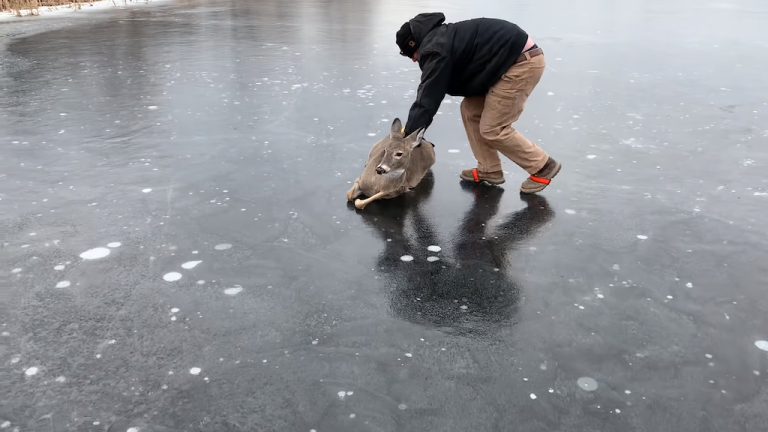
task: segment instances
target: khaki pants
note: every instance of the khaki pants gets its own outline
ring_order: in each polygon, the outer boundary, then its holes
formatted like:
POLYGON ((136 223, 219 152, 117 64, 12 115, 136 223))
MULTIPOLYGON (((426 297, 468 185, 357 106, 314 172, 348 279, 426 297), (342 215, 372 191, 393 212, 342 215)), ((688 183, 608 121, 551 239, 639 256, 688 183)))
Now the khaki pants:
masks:
POLYGON ((518 120, 524 108, 527 99, 539 81, 545 69, 545 62, 543 53, 532 58, 526 53, 527 59, 512 66, 488 92, 485 96, 465 98, 461 104, 461 112, 471 149, 478 163, 478 171, 485 172, 501 171, 499 152, 514 162, 530 174, 534 174, 544 166, 548 159, 547 153, 513 128, 511 124, 518 120))

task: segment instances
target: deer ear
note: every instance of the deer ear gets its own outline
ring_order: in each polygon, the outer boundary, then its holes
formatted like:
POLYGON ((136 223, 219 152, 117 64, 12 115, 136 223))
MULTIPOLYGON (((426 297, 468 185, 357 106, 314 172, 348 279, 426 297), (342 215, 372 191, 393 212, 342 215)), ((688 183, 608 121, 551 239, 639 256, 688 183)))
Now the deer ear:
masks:
MULTIPOLYGON (((415 136, 414 140, 413 141, 411 146, 416 147, 420 145, 423 139, 424 134, 426 130, 425 128, 420 128, 415 134, 415 136)), ((412 137, 414 134, 411 134, 412 137)))
POLYGON ((392 124, 391 128, 390 137, 392 139, 402 139, 403 137, 403 127, 400 119, 396 117, 392 124))

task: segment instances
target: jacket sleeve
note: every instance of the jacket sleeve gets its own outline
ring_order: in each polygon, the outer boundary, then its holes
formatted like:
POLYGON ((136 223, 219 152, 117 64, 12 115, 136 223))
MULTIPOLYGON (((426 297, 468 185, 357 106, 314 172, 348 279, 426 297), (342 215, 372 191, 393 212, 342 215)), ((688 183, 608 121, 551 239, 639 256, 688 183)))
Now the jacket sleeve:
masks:
POLYGON ((449 59, 441 53, 429 52, 424 54, 424 57, 420 59, 422 63, 422 71, 421 82, 418 88, 417 97, 411 107, 405 129, 406 137, 421 127, 428 127, 432 122, 446 94, 451 74, 451 69, 449 59))

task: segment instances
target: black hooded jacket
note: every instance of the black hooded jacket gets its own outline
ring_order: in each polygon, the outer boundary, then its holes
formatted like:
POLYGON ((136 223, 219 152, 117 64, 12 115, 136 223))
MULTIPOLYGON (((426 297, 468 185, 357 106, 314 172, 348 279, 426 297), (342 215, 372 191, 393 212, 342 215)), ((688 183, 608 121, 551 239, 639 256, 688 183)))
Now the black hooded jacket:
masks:
POLYGON ((514 63, 524 48, 529 35, 515 24, 500 19, 480 18, 448 24, 443 24, 445 17, 443 13, 426 13, 418 15, 409 21, 413 36, 418 46, 418 61, 422 74, 416 100, 411 107, 405 129, 407 135, 420 128, 429 126, 446 94, 467 97, 485 95, 488 91, 514 63))

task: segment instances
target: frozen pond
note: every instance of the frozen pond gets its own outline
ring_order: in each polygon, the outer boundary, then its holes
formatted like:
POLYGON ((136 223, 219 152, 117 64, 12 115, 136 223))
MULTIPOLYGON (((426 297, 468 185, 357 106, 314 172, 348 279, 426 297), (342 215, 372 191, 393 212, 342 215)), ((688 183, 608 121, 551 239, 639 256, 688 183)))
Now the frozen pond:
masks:
POLYGON ((385 2, 369 0, 231 1, 173 2, 0 23, 0 389, 0 430, 157 431, 631 431, 645 432, 758 431, 768 428, 768 215, 768 77, 766 65, 768 6, 764 1, 631 0, 614 2, 592 0, 385 2), (371 149, 396 116, 405 121, 419 81, 418 66, 398 54, 394 36, 401 23, 419 12, 440 10, 452 21, 479 16, 496 16, 518 22, 544 50, 548 67, 517 126, 564 164, 562 172, 543 194, 522 200, 517 190, 524 173, 508 162, 505 189, 462 186, 457 173, 474 165, 459 113, 460 98, 447 98, 426 137, 436 145, 437 163, 417 191, 405 198, 373 203, 358 213, 344 197, 371 149))

